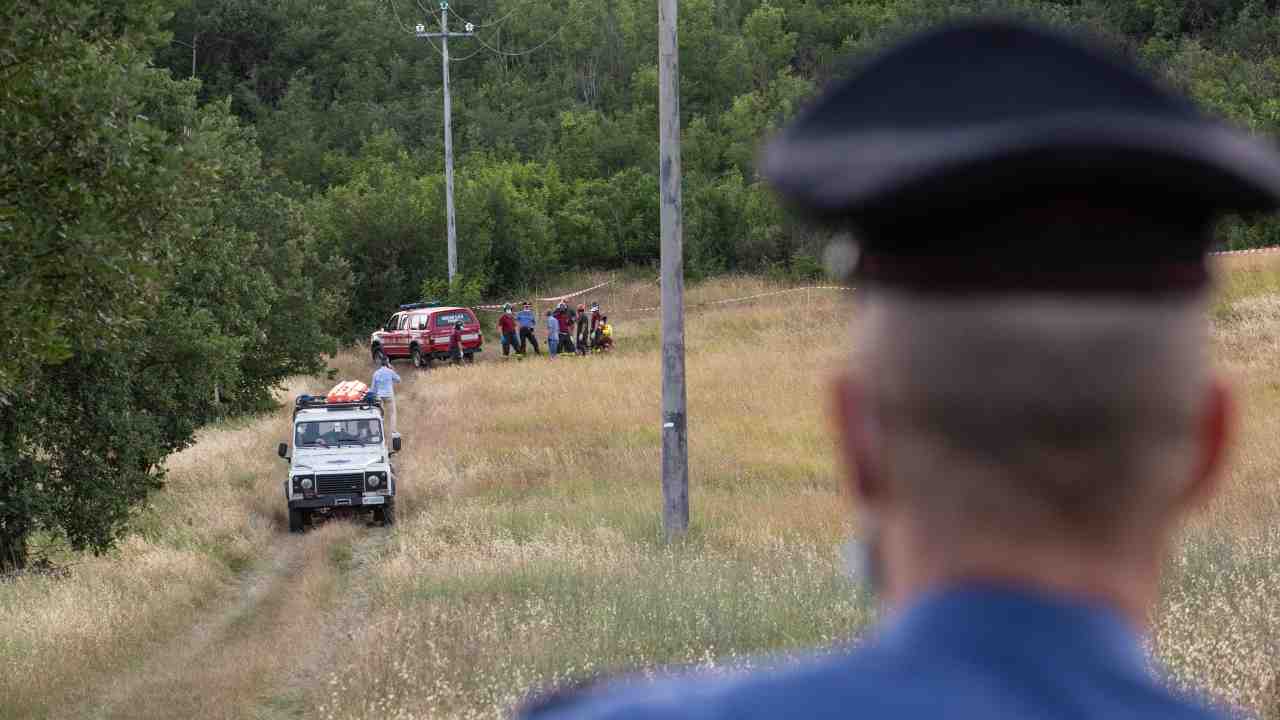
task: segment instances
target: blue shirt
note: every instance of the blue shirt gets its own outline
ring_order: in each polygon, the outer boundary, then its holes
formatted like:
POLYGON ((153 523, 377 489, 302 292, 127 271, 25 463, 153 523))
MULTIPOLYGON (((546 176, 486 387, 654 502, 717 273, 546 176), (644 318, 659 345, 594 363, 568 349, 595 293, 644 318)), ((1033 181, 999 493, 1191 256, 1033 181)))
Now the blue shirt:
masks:
POLYGON ((517 320, 521 328, 534 328, 536 325, 536 315, 530 310, 521 310, 516 315, 517 320))
POLYGON ((936 594, 917 602, 860 647, 729 679, 690 675, 654 684, 628 681, 592 686, 543 699, 527 708, 523 717, 544 720, 675 718, 704 720, 738 718, 834 718, 862 720, 935 720, 941 718, 988 720, 1079 720, 1122 718, 1129 720, 1204 720, 1224 717, 1167 689, 1148 670, 1139 636, 1118 615, 1102 608, 1006 588, 969 587, 936 594))
POLYGON ((393 397, 393 384, 398 383, 402 380, 398 374, 388 367, 382 367, 375 371, 372 377, 372 383, 375 394, 380 398, 393 397))

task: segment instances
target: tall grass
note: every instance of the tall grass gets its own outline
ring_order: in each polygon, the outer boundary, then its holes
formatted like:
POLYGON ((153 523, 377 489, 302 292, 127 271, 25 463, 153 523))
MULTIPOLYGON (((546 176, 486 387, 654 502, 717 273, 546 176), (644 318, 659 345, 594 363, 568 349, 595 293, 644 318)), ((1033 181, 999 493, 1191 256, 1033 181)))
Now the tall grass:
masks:
POLYGON ((67 707, 92 700, 99 681, 135 665, 164 640, 188 627, 193 616, 210 608, 210 603, 269 546, 282 519, 278 501, 281 462, 272 453, 278 432, 263 432, 275 419, 231 424, 202 433, 196 445, 169 460, 166 488, 136 520, 135 529, 115 551, 100 557, 77 557, 66 578, 25 576, 0 584, 0 717, 67 717, 67 707))
MULTIPOLYGON (((659 518, 660 374, 656 314, 632 309, 657 305, 658 284, 634 277, 595 293, 617 327, 618 351, 605 357, 495 360, 496 342, 479 365, 420 372, 400 366, 400 524, 390 531, 363 529, 308 536, 308 553, 325 544, 356 543, 337 560, 350 572, 348 584, 324 580, 325 591, 289 613, 342 618, 344 634, 332 642, 324 664, 297 662, 288 711, 321 718, 501 717, 531 688, 628 668, 653 673, 670 662, 732 672, 761 656, 853 641, 874 619, 874 602, 844 580, 835 548, 853 531, 840 489, 824 412, 828 372, 841 358, 849 305, 843 292, 803 291, 725 306, 706 303, 781 289, 754 278, 728 278, 689 287, 687 328, 692 528, 683 544, 664 546, 659 518)), ((284 541, 279 461, 272 450, 288 422, 284 414, 212 431, 172 462, 171 484, 116 555, 81 561, 68 581, 31 578, 0 586, 0 702, 39 717, 64 698, 79 699, 122 666, 135 666, 166 637, 182 637, 184 623, 217 610, 207 598, 284 541)), ((1213 307, 1217 354, 1244 398, 1242 435, 1223 495, 1184 533, 1170 566, 1150 648, 1174 682, 1278 720, 1277 660, 1280 656, 1280 439, 1280 258, 1246 256, 1223 263, 1223 289, 1213 307)), ((262 639, 235 652, 260 652, 277 664, 311 651, 291 645, 299 627, 283 621, 254 624, 262 639)), ((226 694, 269 696, 270 679, 255 683, 228 669, 226 694)), ((354 351, 334 359, 341 377, 367 377, 367 355, 354 351)), ((271 710, 240 702, 228 704, 225 717, 272 717, 271 710)), ((317 379, 299 381, 293 391, 326 387, 317 379)), ((324 570, 307 564, 298 584, 324 570)))

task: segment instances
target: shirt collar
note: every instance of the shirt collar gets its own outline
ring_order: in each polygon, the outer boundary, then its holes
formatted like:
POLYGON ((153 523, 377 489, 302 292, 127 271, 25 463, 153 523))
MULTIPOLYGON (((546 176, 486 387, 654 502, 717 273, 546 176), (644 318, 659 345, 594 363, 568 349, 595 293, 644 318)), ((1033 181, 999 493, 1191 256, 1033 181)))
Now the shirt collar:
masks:
POLYGON ((1117 611, 1099 604, 1020 588, 972 584, 930 592, 908 606, 885 627, 880 641, 887 647, 933 648, 939 652, 980 657, 993 654, 1024 656, 1028 662, 1043 663, 1049 658, 1068 657, 1106 664, 1123 671, 1147 674, 1147 664, 1141 636, 1117 611))

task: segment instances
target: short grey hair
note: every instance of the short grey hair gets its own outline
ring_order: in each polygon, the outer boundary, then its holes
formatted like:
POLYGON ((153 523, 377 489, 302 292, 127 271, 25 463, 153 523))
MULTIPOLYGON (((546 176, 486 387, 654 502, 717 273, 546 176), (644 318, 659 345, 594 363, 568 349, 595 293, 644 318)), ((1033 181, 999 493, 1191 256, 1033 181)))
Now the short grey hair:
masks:
POLYGON ((854 372, 862 378, 880 438, 888 480, 934 521, 958 527, 995 528, 1007 533, 1083 533, 1108 544, 1165 512, 1191 474, 1196 427, 1210 375, 1207 320, 1200 296, 1171 299, 1085 299, 1031 295, 988 298, 934 298, 879 291, 860 300, 854 323, 854 372))

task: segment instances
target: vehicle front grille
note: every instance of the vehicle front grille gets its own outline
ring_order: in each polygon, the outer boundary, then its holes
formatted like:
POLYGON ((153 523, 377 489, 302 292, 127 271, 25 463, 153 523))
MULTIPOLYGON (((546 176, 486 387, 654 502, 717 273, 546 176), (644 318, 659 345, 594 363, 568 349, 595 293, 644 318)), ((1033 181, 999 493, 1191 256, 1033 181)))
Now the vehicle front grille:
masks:
POLYGON ((321 495, 334 494, 359 493, 363 491, 363 473, 347 473, 345 474, 331 474, 327 475, 321 474, 316 477, 317 493, 321 495))

